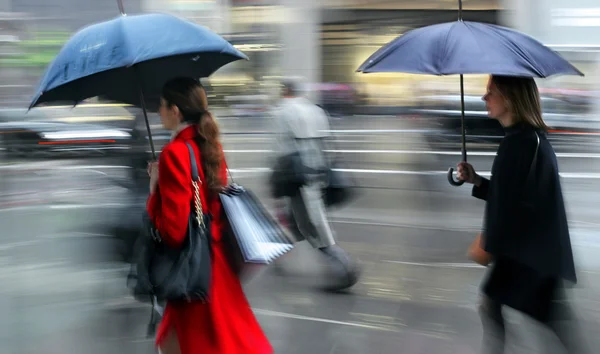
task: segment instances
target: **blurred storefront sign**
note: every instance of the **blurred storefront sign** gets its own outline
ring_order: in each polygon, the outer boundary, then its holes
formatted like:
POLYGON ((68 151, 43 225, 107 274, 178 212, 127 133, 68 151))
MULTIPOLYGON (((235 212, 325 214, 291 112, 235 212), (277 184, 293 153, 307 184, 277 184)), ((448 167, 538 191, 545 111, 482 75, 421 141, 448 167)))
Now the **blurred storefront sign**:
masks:
POLYGON ((231 6, 260 6, 271 5, 277 3, 277 1, 265 0, 231 0, 231 6))
POLYGON ((228 33, 230 30, 229 8, 230 4, 229 0, 144 0, 143 8, 145 12, 167 12, 187 19, 207 27, 218 33, 228 33))
POLYGON ((240 25, 244 24, 249 25, 280 24, 289 22, 290 18, 290 11, 287 11, 283 6, 245 6, 241 7, 233 8, 231 12, 231 20, 233 24, 240 25))

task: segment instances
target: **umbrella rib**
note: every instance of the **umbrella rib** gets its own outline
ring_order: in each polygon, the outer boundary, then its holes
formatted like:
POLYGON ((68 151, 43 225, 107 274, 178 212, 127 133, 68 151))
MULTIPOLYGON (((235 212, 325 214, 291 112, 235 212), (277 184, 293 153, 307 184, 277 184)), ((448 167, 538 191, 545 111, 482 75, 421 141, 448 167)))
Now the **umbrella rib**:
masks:
POLYGON ((127 49, 126 57, 131 60, 127 65, 127 67, 130 67, 136 64, 136 58, 131 58, 131 50, 132 46, 130 44, 130 39, 127 34, 127 32, 125 29, 125 18, 127 17, 122 16, 122 17, 118 19, 120 26, 121 30, 121 34, 122 34, 124 39, 123 41, 125 45, 126 51, 127 49))
POLYGON ((410 41, 417 39, 420 32, 411 32, 413 33, 408 33, 397 38, 389 44, 381 48, 380 47, 381 53, 375 53, 371 55, 376 57, 373 59, 367 59, 373 61, 364 69, 367 70, 373 66, 377 64, 382 60, 386 58, 388 53, 395 51, 410 41), (402 38, 404 41, 398 45, 394 45, 393 42, 399 42, 402 38), (411 36, 408 38, 404 37, 406 36, 411 36))
MULTIPOLYGON (((473 39, 477 38, 477 37, 470 25, 472 23, 468 21, 460 21, 460 24, 464 25, 467 30, 470 34, 473 39)), ((484 53, 485 52, 481 47, 480 43, 476 40, 474 40, 475 44, 476 44, 480 51, 480 52, 484 53)), ((460 74, 466 74, 461 72, 460 74)))
MULTIPOLYGON (((443 44, 444 42, 442 58, 446 58, 447 53, 449 52, 449 48, 448 39, 450 37, 450 33, 456 23, 453 23, 449 30, 447 32, 443 44)), ((441 71, 441 69, 440 68, 436 68, 436 70, 439 74, 441 71)))
POLYGON ((532 56, 517 43, 511 43, 514 45, 508 45, 509 41, 506 40, 506 38, 495 31, 493 31, 493 35, 499 38, 500 40, 499 42, 506 48, 514 52, 524 59, 530 64, 530 68, 530 69, 534 71, 538 77, 544 77, 544 74, 537 69, 537 65, 531 65, 534 60, 532 60, 532 56))

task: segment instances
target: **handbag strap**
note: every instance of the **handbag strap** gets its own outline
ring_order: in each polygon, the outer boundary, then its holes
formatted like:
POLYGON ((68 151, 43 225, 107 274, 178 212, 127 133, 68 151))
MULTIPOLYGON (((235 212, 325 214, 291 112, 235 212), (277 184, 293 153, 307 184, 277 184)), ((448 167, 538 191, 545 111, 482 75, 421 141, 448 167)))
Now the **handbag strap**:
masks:
POLYGON ((195 217, 197 222, 199 226, 204 227, 204 221, 202 205, 200 195, 200 186, 202 182, 200 178, 196 159, 195 154, 193 148, 190 143, 186 143, 190 156, 191 172, 192 178, 192 182, 194 197, 195 217))
POLYGON ((532 194, 533 194, 535 189, 534 184, 536 177, 536 171, 538 154, 540 142, 540 138, 537 132, 534 131, 537 139, 537 143, 533 158, 530 167, 525 185, 525 189, 523 195, 524 203, 530 203, 533 198, 532 194))
POLYGON ((535 180, 538 152, 540 143, 540 138, 537 132, 534 132, 536 136, 537 140, 536 150, 535 151, 529 171, 527 179, 527 185, 530 186, 535 180))

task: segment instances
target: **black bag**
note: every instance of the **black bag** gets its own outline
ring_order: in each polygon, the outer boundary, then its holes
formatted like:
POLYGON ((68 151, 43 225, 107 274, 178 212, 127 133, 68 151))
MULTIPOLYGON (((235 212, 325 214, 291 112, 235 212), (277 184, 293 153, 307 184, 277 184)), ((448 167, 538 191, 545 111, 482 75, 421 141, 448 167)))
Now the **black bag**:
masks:
POLYGON ((299 192, 299 189, 307 183, 307 170, 304 166, 299 152, 295 152, 290 154, 278 157, 273 167, 269 182, 269 185, 271 189, 271 196, 274 198, 291 197, 295 195, 299 192))
POLYGON ((176 250, 163 243, 160 235, 150 220, 148 215, 144 213, 143 228, 144 235, 140 239, 138 245, 139 246, 128 281, 129 285, 133 292, 134 297, 140 301, 151 301, 154 305, 157 300, 178 301, 207 301, 211 280, 210 217, 203 213, 200 196, 201 183, 193 148, 187 144, 190 156, 194 194, 191 211, 189 216, 187 236, 182 246, 176 250))
POLYGON ((353 186, 349 178, 348 178, 341 172, 332 168, 330 168, 327 173, 327 186, 322 190, 324 204, 328 207, 339 206, 352 200, 355 196, 355 192, 352 188, 353 186))

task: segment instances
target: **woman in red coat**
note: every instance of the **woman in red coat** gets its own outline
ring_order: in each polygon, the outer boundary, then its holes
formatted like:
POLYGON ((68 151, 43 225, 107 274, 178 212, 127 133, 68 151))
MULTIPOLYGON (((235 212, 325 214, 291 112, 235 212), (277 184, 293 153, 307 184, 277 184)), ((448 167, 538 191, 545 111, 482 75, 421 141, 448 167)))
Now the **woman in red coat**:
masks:
POLYGON ((212 237, 212 276, 208 302, 167 303, 163 318, 158 331, 156 343, 163 354, 269 354, 273 352, 268 340, 262 331, 245 296, 241 285, 228 260, 226 248, 221 239, 226 223, 218 193, 227 182, 226 164, 219 137, 218 125, 208 110, 205 90, 196 80, 189 78, 178 78, 167 83, 163 88, 159 113, 163 126, 173 132, 172 141, 163 148, 158 163, 153 163, 148 167, 151 178, 147 210, 152 220, 166 243, 173 247, 180 247, 186 234, 192 198, 191 169, 186 143, 192 143, 197 159, 202 186, 201 197, 203 210, 212 215, 211 229, 212 237))

